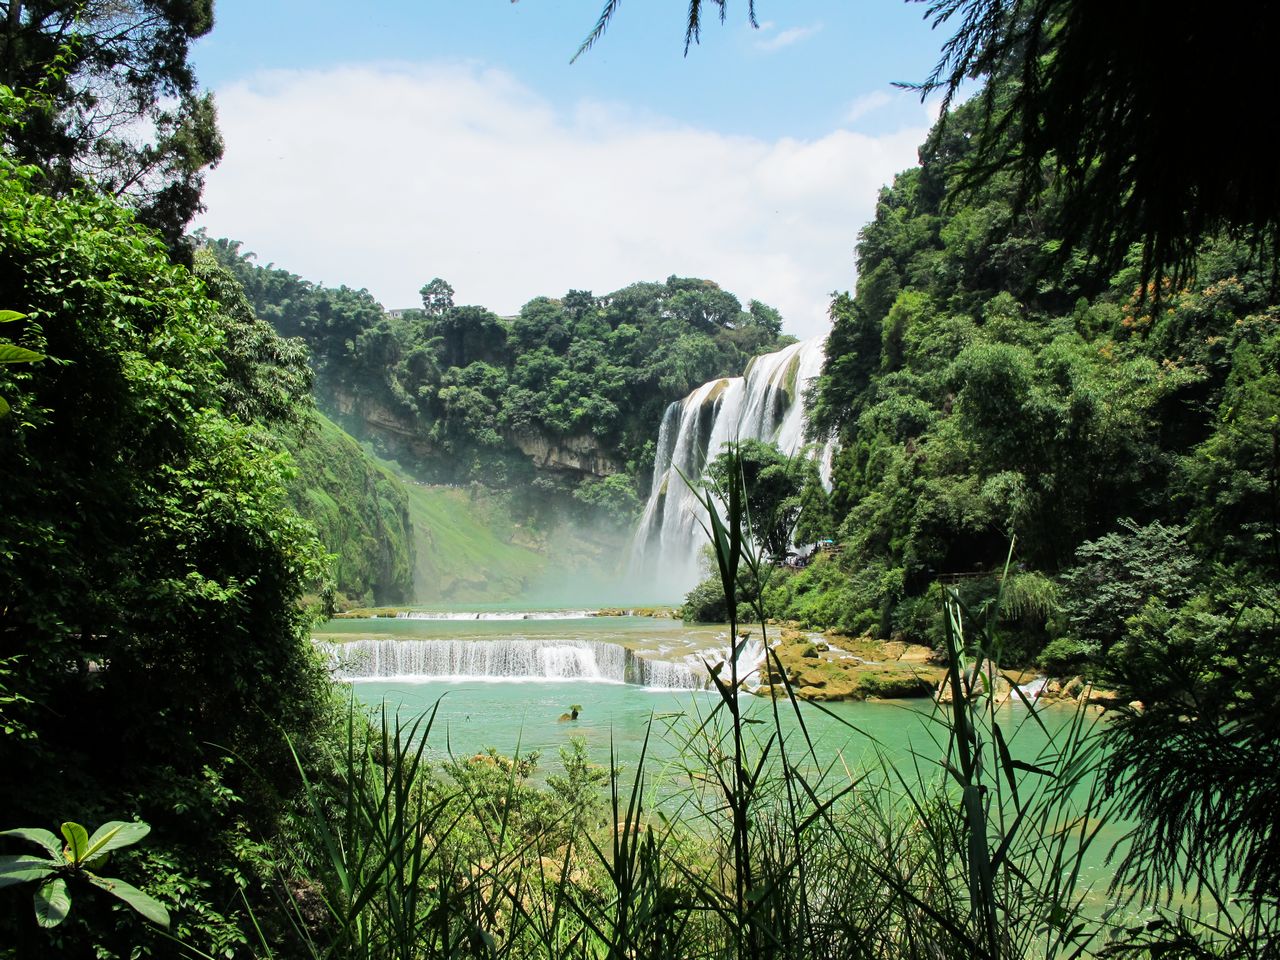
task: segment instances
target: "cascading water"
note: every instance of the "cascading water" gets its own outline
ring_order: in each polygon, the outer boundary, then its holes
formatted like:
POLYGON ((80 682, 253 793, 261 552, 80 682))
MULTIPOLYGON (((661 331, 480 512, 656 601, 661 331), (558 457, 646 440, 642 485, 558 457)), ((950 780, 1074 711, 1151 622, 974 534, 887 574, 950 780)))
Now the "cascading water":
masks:
POLYGON ((620 644, 596 641, 558 639, 551 641, 514 639, 504 640, 363 640, 334 644, 318 644, 328 657, 334 673, 340 679, 486 680, 510 682, 573 681, 633 684, 671 689, 702 689, 708 685, 706 672, 687 662, 659 660, 640 656, 620 644))
MULTIPOLYGON (((520 683, 560 681, 630 684, 656 689, 699 690, 711 687, 706 663, 717 664, 728 655, 727 647, 672 657, 643 656, 620 644, 598 641, 562 639, 547 641, 518 638, 503 640, 386 640, 364 639, 341 643, 316 642, 319 649, 326 655, 335 678, 346 680, 394 679, 409 681, 442 681, 479 680, 520 683)), ((764 652, 759 642, 746 644, 738 659, 738 676, 750 686, 758 685, 757 671, 764 652)), ((721 671, 722 679, 730 676, 727 668, 721 671)))
MULTIPOLYGON (((699 580, 698 553, 707 540, 701 522, 705 514, 688 482, 698 482, 707 463, 718 455, 727 442, 751 439, 772 442, 784 455, 793 456, 802 451, 806 426, 803 393, 823 368, 825 336, 793 344, 777 352, 752 358, 743 377, 722 379, 706 383, 666 409, 659 433, 652 489, 633 541, 630 574, 652 585, 659 596, 680 597, 699 580)), ((818 453, 824 481, 829 482, 831 445, 818 453)))
POLYGON ((594 610, 546 610, 536 611, 458 612, 454 611, 437 612, 427 611, 399 611, 395 613, 395 619, 435 621, 485 621, 489 622, 563 620, 584 619, 598 616, 594 610))

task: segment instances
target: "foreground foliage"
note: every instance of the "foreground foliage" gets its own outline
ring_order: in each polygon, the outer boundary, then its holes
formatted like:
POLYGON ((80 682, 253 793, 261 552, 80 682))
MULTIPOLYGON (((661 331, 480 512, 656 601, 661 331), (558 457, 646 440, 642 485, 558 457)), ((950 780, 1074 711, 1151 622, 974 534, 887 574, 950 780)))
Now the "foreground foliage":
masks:
POLYGON ((82 825, 74 822, 63 823, 60 830, 65 843, 43 828, 18 828, 0 832, 0 836, 14 837, 39 845, 45 852, 45 856, 0 856, 0 887, 26 882, 37 882, 37 887, 33 900, 37 922, 44 928, 56 927, 67 918, 72 905, 67 881, 84 881, 113 895, 153 922, 166 929, 169 925, 168 911, 153 898, 122 880, 103 877, 91 871, 105 863, 112 852, 132 845, 143 839, 151 829, 146 823, 113 821, 102 825, 90 835, 82 825))
MULTIPOLYGON (((642 757, 631 771, 591 767, 580 743, 561 753, 566 773, 533 787, 537 757, 502 757, 490 752, 433 765, 434 713, 407 722, 384 714, 370 728, 353 719, 333 780, 308 782, 310 814, 279 884, 294 914, 294 941, 311 957, 851 957, 1271 957, 1279 930, 1274 901, 1231 902, 1221 874, 1201 872, 1210 912, 1158 907, 1178 886, 1133 887, 1125 877, 1110 889, 1096 876, 1106 852, 1102 837, 1124 796, 1111 796, 1104 779, 1106 730, 1082 710, 1068 716, 1037 713, 1028 702, 1001 705, 996 694, 1003 595, 971 611, 952 590, 943 604, 952 707, 935 709, 932 742, 917 744, 912 765, 880 758, 856 769, 820 761, 809 743, 801 709, 788 688, 769 704, 742 695, 737 686, 755 671, 732 658, 710 665, 719 697, 650 726, 650 735, 670 737, 682 759, 673 775, 657 776, 642 757), (788 737, 781 715, 794 710, 799 722, 788 737), (597 784, 608 782, 608 811, 601 811, 597 784)), ((742 493, 707 491, 713 558, 724 592, 768 576, 750 539, 742 493)), ((731 450, 726 469, 743 481, 731 450)), ((759 590, 747 601, 759 615, 759 590)))
MULTIPOLYGON (((173 934, 204 950, 231 950, 243 938, 233 894, 255 870, 252 840, 274 831, 295 774, 278 729, 309 739, 329 718, 329 684, 305 637, 309 618, 298 601, 324 578, 323 552, 312 528, 288 506, 287 457, 274 436, 310 409, 276 360, 288 350, 269 329, 246 330, 190 271, 172 264, 162 243, 116 204, 89 193, 49 197, 40 171, 0 154, 0 301, 26 314, 15 339, 49 358, 37 364, 0 365, 0 392, 13 408, 0 426, 0 687, 3 691, 4 733, 0 740, 0 824, 40 823, 54 815, 83 822, 143 817, 154 829, 146 848, 121 851, 122 870, 171 912, 173 934)), ((58 927, 51 942, 26 929, 30 921, 9 899, 0 906, 0 940, 18 950, 108 957, 164 948, 155 930, 93 898, 58 927)))

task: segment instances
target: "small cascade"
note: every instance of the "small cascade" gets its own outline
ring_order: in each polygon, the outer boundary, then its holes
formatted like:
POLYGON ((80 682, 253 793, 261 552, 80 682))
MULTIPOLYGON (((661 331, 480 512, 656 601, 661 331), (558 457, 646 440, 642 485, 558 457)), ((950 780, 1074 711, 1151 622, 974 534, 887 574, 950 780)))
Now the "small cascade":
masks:
POLYGON ((704 689, 710 684, 704 667, 691 656, 675 661, 644 657, 619 644, 596 641, 561 639, 546 641, 519 638, 506 640, 360 640, 343 643, 316 642, 318 647, 327 657, 335 677, 345 680, 396 679, 407 680, 483 680, 519 683, 561 681, 630 684, 663 689, 704 689))
POLYGON ((395 615, 396 619, 432 621, 476 621, 495 622, 581 619, 595 617, 597 612, 588 610, 556 610, 552 611, 498 611, 494 612, 446 611, 441 612, 423 611, 398 611, 395 615))
MULTIPOLYGON (((707 541, 702 526, 703 511, 689 483, 699 481, 706 464, 717 456, 727 442, 750 439, 773 442, 784 455, 793 456, 802 451, 806 426, 803 393, 823 369, 825 336, 794 344, 776 352, 752 358, 743 377, 721 379, 704 384, 665 411, 658 438, 652 489, 633 542, 630 568, 632 575, 655 586, 659 596, 680 597, 698 582, 698 552, 707 541)), ((823 483, 830 483, 831 444, 818 453, 823 483)))

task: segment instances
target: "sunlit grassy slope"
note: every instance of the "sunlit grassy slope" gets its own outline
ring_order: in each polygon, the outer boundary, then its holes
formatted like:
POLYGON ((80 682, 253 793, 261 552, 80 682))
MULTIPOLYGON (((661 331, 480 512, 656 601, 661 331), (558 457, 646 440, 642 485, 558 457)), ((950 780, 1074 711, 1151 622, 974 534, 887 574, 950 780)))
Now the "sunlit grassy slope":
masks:
POLYGON ((414 600, 421 603, 452 600, 473 601, 500 601, 521 595, 545 570, 549 559, 528 547, 510 541, 519 532, 501 505, 486 497, 474 498, 467 489, 425 486, 406 479, 416 552, 414 600))
POLYGON ((364 444, 366 454, 383 472, 399 481, 406 493, 413 530, 415 557, 413 602, 423 604, 447 602, 501 602, 521 595, 546 570, 547 558, 531 547, 518 541, 522 533, 498 498, 476 489, 427 485, 415 480, 397 463, 379 458, 364 444))
POLYGON ((580 606, 643 605, 647 598, 634 594, 622 584, 617 570, 629 535, 626 530, 592 528, 566 519, 547 529, 532 530, 514 520, 504 494, 479 487, 451 487, 423 484, 397 463, 380 458, 364 443, 365 455, 387 476, 395 479, 407 497, 415 550, 414 586, 410 602, 423 605, 519 603, 534 606, 580 606))

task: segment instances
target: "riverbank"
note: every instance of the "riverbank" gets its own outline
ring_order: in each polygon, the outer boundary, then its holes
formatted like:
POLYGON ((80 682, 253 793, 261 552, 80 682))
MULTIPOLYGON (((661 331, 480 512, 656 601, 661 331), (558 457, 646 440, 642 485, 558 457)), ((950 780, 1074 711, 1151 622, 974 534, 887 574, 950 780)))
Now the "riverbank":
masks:
MULTIPOLYGON (((763 697, 793 694, 801 700, 820 702, 931 698, 948 703, 951 694, 945 683, 946 662, 937 652, 924 645, 851 636, 835 631, 814 631, 793 623, 766 623, 764 631, 772 654, 747 683, 752 692, 763 697)), ((676 626, 675 611, 669 607, 613 608, 570 610, 434 610, 421 607, 380 607, 358 609, 335 615, 334 621, 345 621, 354 629, 358 622, 392 621, 418 624, 425 629, 433 622, 452 636, 459 629, 472 639, 490 638, 489 623, 493 628, 492 640, 506 635, 502 622, 524 622, 530 629, 540 620, 539 631, 554 630, 555 621, 594 620, 601 624, 633 617, 676 626), (481 630, 483 636, 472 637, 473 630, 481 630)), ((1034 670, 998 669, 993 691, 999 700, 1017 699, 1016 686, 1028 700, 1090 705, 1102 710, 1138 705, 1124 703, 1114 692, 1092 686, 1083 677, 1047 678, 1034 670)), ((611 639, 662 659, 669 643, 652 644, 639 636, 622 635, 611 639)), ((714 649, 718 631, 728 631, 725 624, 688 624, 702 634, 701 645, 714 649)), ((739 624, 739 637, 760 641, 761 624, 739 624)), ((319 635, 332 643, 356 637, 325 632, 319 635)), ((728 636, 719 632, 721 646, 728 636)))
MULTIPOLYGON (((776 660, 762 666, 762 682, 753 692, 760 696, 785 695, 788 687, 800 699, 821 702, 856 700, 932 698, 944 703, 951 701, 944 657, 927 646, 899 641, 880 641, 866 636, 853 637, 834 631, 809 631, 792 622, 766 626, 776 660)), ((1029 701, 1090 706, 1099 711, 1127 708, 1141 710, 1143 704, 1125 701, 1117 692, 1095 686, 1083 677, 1049 678, 1033 669, 996 669, 993 692, 1000 703, 1020 698, 1014 687, 1029 701)), ((741 626, 740 635, 759 636, 760 624, 741 626)))

